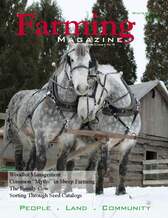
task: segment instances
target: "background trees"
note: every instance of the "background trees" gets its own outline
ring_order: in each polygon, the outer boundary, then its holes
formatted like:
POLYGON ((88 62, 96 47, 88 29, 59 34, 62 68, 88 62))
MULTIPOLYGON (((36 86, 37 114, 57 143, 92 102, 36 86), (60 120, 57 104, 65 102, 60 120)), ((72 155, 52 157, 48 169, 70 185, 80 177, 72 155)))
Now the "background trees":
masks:
POLYGON ((143 76, 143 81, 153 80, 156 79, 163 80, 166 84, 168 87, 168 28, 167 24, 168 18, 168 2, 163 0, 149 0, 147 5, 148 9, 148 14, 146 18, 147 22, 146 26, 145 27, 145 41, 147 46, 146 49, 146 54, 149 61, 147 65, 146 70, 143 76))
POLYGON ((22 81, 22 71, 24 75, 24 68, 27 62, 23 62, 22 52, 23 48, 22 49, 18 49, 19 45, 18 37, 16 36, 17 28, 17 19, 16 14, 24 12, 27 1, 17 1, 17 5, 15 0, 11 0, 4 0, 0 1, 0 110, 1 112, 5 110, 7 104, 10 98, 17 89, 22 81))
POLYGON ((18 13, 36 13, 36 20, 44 20, 49 21, 55 19, 62 20, 61 12, 55 1, 53 4, 51 0, 41 0, 39 4, 34 4, 27 8, 26 5, 28 0, 1 0, 0 3, 0 112, 4 112, 10 99, 18 90, 38 88, 42 86, 47 80, 53 71, 52 62, 58 63, 60 57, 62 53, 64 46, 57 44, 55 37, 43 37, 45 36, 37 37, 35 36, 30 28, 28 30, 28 35, 24 37, 17 37, 18 27, 18 19, 16 15, 18 13))
MULTIPOLYGON (((129 44, 126 45, 121 43, 116 43, 115 45, 107 47, 108 46, 100 47, 94 47, 93 50, 95 53, 96 58, 98 59, 99 63, 104 64, 110 64, 115 67, 118 71, 122 71, 123 73, 124 78, 127 82, 129 84, 133 84, 135 81, 137 77, 136 76, 136 64, 135 62, 133 50, 129 44)), ((92 11, 95 12, 98 16, 98 18, 93 19, 98 21, 105 20, 114 20, 117 24, 119 27, 119 23, 124 20, 129 18, 128 17, 128 13, 124 6, 123 1, 121 0, 97 0, 97 1, 94 5, 92 11)))

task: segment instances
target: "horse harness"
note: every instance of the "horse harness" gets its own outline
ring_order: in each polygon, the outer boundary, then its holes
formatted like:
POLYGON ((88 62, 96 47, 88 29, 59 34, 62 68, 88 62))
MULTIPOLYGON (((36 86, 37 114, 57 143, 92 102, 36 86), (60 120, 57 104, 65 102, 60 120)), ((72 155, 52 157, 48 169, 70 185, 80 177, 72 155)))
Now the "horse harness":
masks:
MULTIPOLYGON (((64 87, 58 83, 56 74, 52 77, 54 78, 50 78, 48 88, 47 94, 37 103, 31 112, 25 119, 22 126, 18 129, 18 133, 24 125, 27 120, 29 119, 31 124, 31 122, 32 118, 35 111, 42 102, 48 97, 55 103, 56 107, 59 111, 64 121, 63 125, 56 137, 60 136, 66 127, 67 129, 69 125, 69 123, 73 118, 75 115, 77 111, 77 107, 79 96, 77 98, 74 102, 65 102, 59 97, 58 92, 58 87, 62 88, 63 89, 69 89, 69 90, 73 89, 72 80, 72 76, 67 74, 66 67, 65 65, 65 73, 70 83, 70 87, 64 87), (65 115, 64 115, 63 111, 68 111, 73 113, 70 119, 66 119, 65 115)), ((111 103, 109 104, 108 100, 105 101, 102 108, 101 108, 103 113, 110 116, 114 116, 126 129, 125 131, 125 135, 130 131, 129 127, 121 120, 120 116, 126 116, 131 114, 135 115, 134 116, 132 123, 134 122, 139 111, 138 110, 138 105, 130 89, 124 80, 122 78, 122 80, 126 87, 128 91, 126 94, 120 97, 111 103), (114 106, 113 103, 115 103, 127 96, 129 93, 131 97, 131 106, 128 108, 121 109, 114 106)), ((113 74, 118 72, 114 72, 106 74, 105 75, 103 83, 102 84, 100 80, 101 79, 97 80, 97 75, 103 72, 101 72, 96 70, 96 65, 93 66, 92 62, 93 60, 89 63, 89 67, 88 67, 84 65, 75 66, 73 69, 72 67, 70 58, 69 53, 70 53, 75 50, 73 48, 71 51, 66 54, 67 62, 66 60, 66 65, 68 64, 70 68, 70 70, 71 74, 74 70, 82 68, 88 69, 89 74, 88 78, 96 78, 96 82, 93 91, 91 95, 86 95, 87 99, 87 112, 89 116, 89 103, 88 98, 91 97, 95 99, 95 95, 97 88, 98 84, 99 84, 103 87, 98 103, 100 103, 102 97, 104 92, 108 93, 108 91, 105 86, 106 85, 107 77, 109 74, 113 74), (94 66, 96 74, 90 74, 90 68, 94 66)), ((36 94, 45 89, 41 89, 33 93, 32 97, 36 94)), ((96 118, 98 122, 98 118, 96 117, 96 118)), ((88 124, 89 127, 89 121, 87 124, 88 124)), ((118 144, 122 142, 117 143, 118 144)))
MULTIPOLYGON (((127 90, 127 93, 119 97, 111 102, 110 103, 108 98, 107 98, 100 109, 98 110, 102 110, 102 113, 108 116, 114 116, 116 120, 118 120, 122 125, 125 129, 124 136, 129 133, 130 129, 130 128, 121 118, 121 116, 129 116, 133 115, 133 118, 131 124, 132 126, 139 112, 139 103, 135 97, 127 84, 123 78, 121 78, 121 79, 125 86, 127 90), (130 95, 131 99, 131 104, 129 107, 125 108, 119 108, 114 105, 117 101, 118 102, 126 97, 128 95, 130 95)), ((118 72, 109 72, 111 73, 104 74, 104 79, 102 83, 100 79, 99 79, 97 83, 97 85, 99 84, 102 88, 102 89, 98 102, 99 105, 105 91, 108 95, 108 91, 105 86, 106 86, 107 79, 108 75, 112 74, 116 74, 118 72)), ((124 139, 123 137, 114 147, 118 146, 124 139)), ((97 70, 97 74, 102 74, 102 72, 98 71, 97 70)), ((89 124, 89 122, 87 125, 90 130, 91 128, 89 124)), ((98 118, 97 119, 98 121, 98 118)))
MULTIPOLYGON (((68 128, 70 121, 73 119, 77 112, 77 108, 78 100, 80 96, 73 102, 66 102, 62 100, 59 96, 58 91, 58 87, 59 87, 65 90, 71 90, 75 87, 73 87, 72 79, 71 75, 69 76, 66 70, 66 66, 65 67, 65 75, 66 75, 69 82, 69 87, 65 87, 59 84, 57 80, 57 76, 55 74, 51 79, 50 77, 49 83, 47 89, 47 94, 36 104, 34 108, 31 112, 32 113, 27 116, 26 120, 29 119, 31 124, 32 117, 35 111, 40 104, 48 97, 52 100, 55 104, 56 109, 60 111, 59 112, 63 120, 64 120, 63 125, 59 132, 55 138, 61 135, 65 128, 68 128), (73 112, 72 117, 71 115, 70 119, 67 119, 64 114, 64 111, 73 112)), ((89 62, 89 67, 87 67, 84 65, 79 65, 72 68, 70 58, 69 53, 73 52, 76 49, 72 49, 71 51, 66 54, 66 60, 67 58, 66 64, 67 66, 67 63, 70 67, 70 72, 72 73, 74 70, 82 68, 88 69, 90 78, 91 77, 95 77, 94 75, 90 75, 90 70, 91 62, 89 62)), ((89 94, 87 97, 93 97, 96 91, 96 85, 93 92, 94 93, 90 96, 89 94)), ((44 89, 39 89, 41 90, 37 90, 32 96, 39 92, 43 90, 44 89)), ((24 124, 26 122, 25 120, 24 124)))

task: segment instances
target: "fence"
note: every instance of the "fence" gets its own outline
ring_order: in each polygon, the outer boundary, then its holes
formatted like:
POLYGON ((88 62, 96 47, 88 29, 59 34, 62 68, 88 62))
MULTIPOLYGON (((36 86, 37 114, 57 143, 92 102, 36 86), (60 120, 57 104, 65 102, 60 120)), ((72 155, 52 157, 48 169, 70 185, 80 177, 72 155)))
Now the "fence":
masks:
POLYGON ((162 185, 168 185, 168 159, 162 159, 160 160, 149 160, 143 161, 143 185, 149 185, 153 186, 162 185))

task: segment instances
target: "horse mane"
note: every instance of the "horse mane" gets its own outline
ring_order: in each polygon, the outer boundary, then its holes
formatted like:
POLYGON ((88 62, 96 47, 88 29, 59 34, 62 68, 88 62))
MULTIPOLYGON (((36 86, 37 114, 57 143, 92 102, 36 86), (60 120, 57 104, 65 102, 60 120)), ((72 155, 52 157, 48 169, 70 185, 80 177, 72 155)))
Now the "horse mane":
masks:
POLYGON ((83 44, 79 43, 80 44, 77 44, 75 51, 77 56, 80 57, 84 57, 85 56, 87 51, 87 47, 83 44))

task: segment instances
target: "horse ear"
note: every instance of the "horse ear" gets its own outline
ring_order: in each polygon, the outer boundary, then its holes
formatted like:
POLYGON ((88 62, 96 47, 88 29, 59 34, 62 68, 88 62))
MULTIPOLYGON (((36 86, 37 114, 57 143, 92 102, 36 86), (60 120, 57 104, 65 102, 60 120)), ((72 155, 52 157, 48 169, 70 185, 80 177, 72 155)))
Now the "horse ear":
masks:
POLYGON ((87 37, 86 44, 89 48, 92 46, 93 42, 93 37, 89 37, 88 39, 87 37))
POLYGON ((121 71, 119 73, 121 78, 123 76, 123 72, 121 71))

